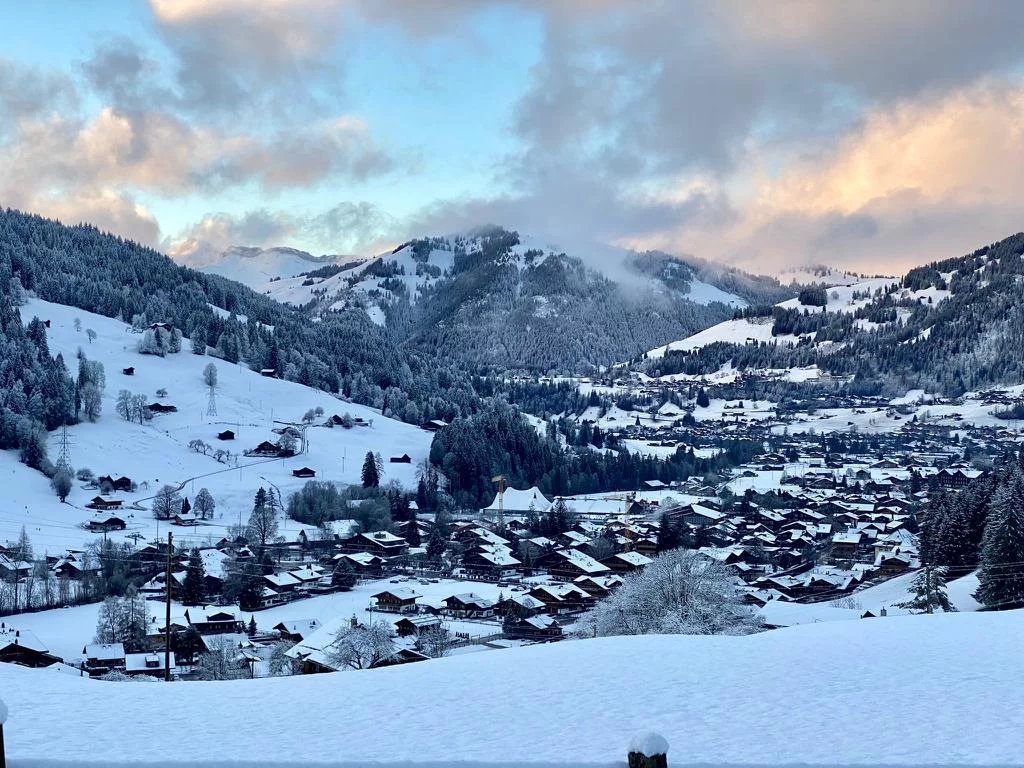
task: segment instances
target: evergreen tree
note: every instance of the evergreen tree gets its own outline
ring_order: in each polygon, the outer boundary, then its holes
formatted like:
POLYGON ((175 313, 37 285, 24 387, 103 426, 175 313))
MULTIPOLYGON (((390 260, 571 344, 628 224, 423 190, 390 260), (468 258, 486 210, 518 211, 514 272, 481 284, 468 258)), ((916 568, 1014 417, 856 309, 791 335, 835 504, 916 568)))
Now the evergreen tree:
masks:
POLYGON ((427 546, 427 559, 433 563, 439 563, 446 548, 446 542, 436 524, 434 529, 431 533, 427 546))
POLYGON ((677 548, 681 546, 682 542, 679 529, 668 516, 667 514, 663 513, 660 518, 657 540, 657 548, 659 553, 677 548))
POLYGON ((896 605, 915 612, 933 613, 937 610, 948 612, 953 612, 957 609, 950 603, 946 589, 946 583, 945 579, 947 572, 945 568, 926 566, 916 575, 909 589, 914 596, 911 600, 896 605))
POLYGON ((408 512, 407 523, 405 529, 406 533, 405 538, 410 547, 417 547, 421 546, 421 538, 417 518, 417 514, 415 509, 410 508, 408 512))
POLYGON ((202 558, 199 550, 195 548, 191 551, 182 588, 182 603, 187 606, 199 605, 205 603, 205 570, 202 558))
POLYGON ((375 488, 379 486, 380 480, 380 475, 377 464, 377 460, 372 452, 367 452, 363 463, 361 472, 362 486, 365 488, 375 488))
POLYGON ((995 492, 985 528, 981 548, 981 567, 979 571, 979 588, 974 596, 987 607, 1000 609, 1021 607, 1024 603, 1024 570, 1020 565, 1024 560, 1024 480, 1019 469, 1015 467, 1009 479, 995 492))

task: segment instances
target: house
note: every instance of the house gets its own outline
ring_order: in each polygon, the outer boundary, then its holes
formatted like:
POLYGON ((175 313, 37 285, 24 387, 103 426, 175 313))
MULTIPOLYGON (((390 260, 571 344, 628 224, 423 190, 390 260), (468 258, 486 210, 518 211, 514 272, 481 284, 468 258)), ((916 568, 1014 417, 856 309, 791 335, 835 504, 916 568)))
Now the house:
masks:
POLYGON ((90 531, 99 532, 106 532, 116 530, 125 530, 127 526, 126 521, 122 518, 118 516, 109 514, 98 514, 92 518, 87 522, 87 526, 90 531))
POLYGON ((358 575, 365 576, 380 576, 387 561, 378 555, 367 552, 336 554, 332 559, 336 569, 347 566, 358 575))
POLYGON ((111 510, 120 509, 122 505, 122 500, 116 499, 105 499, 99 495, 91 499, 85 506, 88 508, 98 510, 111 510))
POLYGON ((519 639, 539 641, 548 641, 561 640, 563 636, 562 628, 556 620, 550 616, 538 615, 510 620, 503 625, 503 630, 507 637, 514 639, 519 639))
POLYGON ((636 551, 630 551, 615 554, 601 561, 601 564, 606 566, 616 573, 626 573, 639 570, 652 562, 652 559, 636 551))
POLYGON ((180 526, 195 526, 199 524, 200 520, 197 514, 192 512, 184 513, 179 512, 173 516, 172 521, 171 519, 172 524, 180 526))
POLYGON ((173 405, 159 403, 158 401, 147 406, 148 410, 152 413, 157 414, 161 414, 177 412, 177 407, 173 405))
POLYGON ((437 419, 424 422, 421 426, 422 429, 431 432, 436 432, 449 425, 447 423, 441 420, 435 420, 437 419))
POLYGON ((114 670, 124 670, 126 661, 126 653, 122 643, 115 643, 107 644, 95 643, 84 646, 82 653, 85 657, 84 668, 90 676, 98 676, 114 670))
POLYGON ((480 596, 473 593, 464 593, 451 596, 444 600, 445 611, 450 615, 461 618, 484 618, 494 615, 495 601, 480 596))
POLYGON ((409 464, 412 462, 412 458, 406 453, 399 456, 393 456, 389 458, 389 463, 402 464, 409 464))
POLYGON ((376 602, 376 608, 382 611, 403 613, 414 612, 418 610, 416 600, 422 596, 409 587, 398 587, 382 591, 371 596, 376 602))
POLYGON ((396 633, 401 637, 417 636, 425 632, 441 628, 441 620, 438 616, 422 615, 406 616, 394 622, 396 633))
POLYGON ((149 329, 154 331, 158 329, 165 331, 169 333, 173 331, 173 326, 171 323, 163 322, 155 322, 149 325, 149 329))
POLYGON ((122 370, 123 375, 130 376, 134 376, 135 372, 135 368, 131 366, 124 368, 122 370))
MULTIPOLYGON (((163 678, 165 674, 165 653, 144 652, 126 654, 125 663, 125 673, 132 676, 145 675, 163 678)), ((169 666, 171 675, 174 676, 177 672, 177 665, 175 655, 172 651, 169 655, 169 666)))
POLYGON ((314 478, 316 475, 316 471, 308 467, 304 467, 292 470, 292 475, 297 478, 314 478))
POLYGON ((0 662, 17 664, 23 666, 35 668, 47 667, 62 661, 61 657, 51 654, 32 632, 24 630, 20 630, 8 625, 4 622, 0 622, 0 662))
POLYGON ((623 583, 622 578, 612 575, 607 576, 581 576, 573 581, 573 585, 583 590, 592 596, 598 598, 602 598, 608 596, 612 591, 623 583))
POLYGON ((276 369, 269 368, 265 368, 260 370, 260 375, 264 377, 275 378, 277 377, 276 369))
POLYGON ((190 626, 201 634, 214 634, 231 633, 241 631, 242 623, 233 612, 222 609, 214 609, 210 610, 190 608, 185 611, 184 615, 190 626))
POLYGON ((408 547, 406 540, 387 531, 374 531, 376 532, 360 533, 341 542, 342 550, 348 552, 367 552, 388 559, 398 557, 407 553, 408 547))
POLYGON ((578 587, 566 584, 558 585, 539 585, 531 590, 528 595, 544 603, 546 613, 553 615, 578 612, 593 605, 596 601, 594 597, 578 587))
POLYGON ((292 456, 294 452, 286 451, 276 444, 269 441, 263 441, 253 449, 246 452, 246 456, 275 458, 280 457, 292 456))
POLYGON ((838 533, 833 535, 832 540, 832 557, 838 559, 850 559, 857 556, 862 540, 862 533, 859 531, 849 531, 838 533))
POLYGON ((563 549, 554 551, 540 558, 538 562, 542 567, 546 568, 551 575, 569 580, 586 575, 590 576, 603 575, 610 572, 610 568, 581 551, 573 549, 563 549))
POLYGON ((271 628, 278 633, 281 639, 298 643, 316 631, 320 626, 320 622, 316 619, 303 619, 299 620, 283 621, 271 628))
POLYGON ((229 441, 235 439, 235 432, 231 430, 225 430, 217 434, 217 439, 224 441, 229 441))

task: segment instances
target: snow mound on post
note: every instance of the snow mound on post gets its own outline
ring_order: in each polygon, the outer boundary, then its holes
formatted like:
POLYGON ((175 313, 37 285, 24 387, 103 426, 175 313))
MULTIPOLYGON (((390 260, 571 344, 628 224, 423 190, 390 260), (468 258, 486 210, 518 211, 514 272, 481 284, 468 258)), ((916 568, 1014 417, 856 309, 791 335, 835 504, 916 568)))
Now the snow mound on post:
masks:
POLYGON ((628 748, 630 753, 639 753, 647 757, 652 757, 663 754, 667 754, 669 746, 668 741, 661 734, 654 732, 645 732, 637 735, 633 737, 628 748))

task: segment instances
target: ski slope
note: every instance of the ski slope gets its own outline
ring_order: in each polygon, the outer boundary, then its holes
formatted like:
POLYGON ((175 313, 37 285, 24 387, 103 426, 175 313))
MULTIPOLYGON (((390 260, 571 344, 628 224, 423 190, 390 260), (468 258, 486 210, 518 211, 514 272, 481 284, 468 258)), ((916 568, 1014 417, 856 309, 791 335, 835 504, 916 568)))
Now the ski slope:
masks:
POLYGON ((111 683, 0 664, 0 691, 11 711, 5 729, 9 757, 14 768, 69 766, 326 766, 403 765, 407 768, 489 766, 608 766, 624 764, 627 746, 636 734, 655 730, 669 740, 669 765, 964 766, 1019 765, 1024 708, 1019 649, 1024 613, 1011 611, 824 622, 743 637, 653 636, 592 639, 452 657, 386 669, 287 678, 163 684, 111 683))
MULTIPOLYGON (((428 454, 432 435, 412 425, 382 417, 377 410, 346 402, 301 384, 267 377, 212 357, 193 355, 186 340, 182 352, 162 358, 135 352, 139 336, 121 321, 34 299, 20 309, 26 324, 34 315, 52 323, 47 335, 51 354, 61 353, 73 374, 77 370, 76 352, 80 346, 89 359, 104 363, 106 378, 102 415, 96 423, 82 423, 68 428, 70 463, 76 470, 86 466, 97 475, 128 476, 140 486, 137 492, 115 495, 123 500, 129 529, 107 535, 119 540, 136 532, 150 539, 158 531, 147 501, 165 484, 182 485, 181 493, 193 501, 200 488, 207 487, 218 505, 213 519, 200 526, 176 529, 176 537, 186 540, 219 540, 229 526, 248 519, 254 493, 261 486, 277 486, 284 500, 307 481, 292 476, 292 469, 311 467, 319 480, 359 483, 362 460, 368 451, 380 452, 384 459, 383 482, 396 481, 411 488, 415 484, 415 464, 428 454), (308 453, 285 460, 240 457, 241 452, 266 440, 277 441, 280 422, 299 422, 308 408, 322 407, 325 415, 307 430, 308 453), (116 413, 115 404, 120 389, 146 395, 148 401, 175 405, 179 412, 157 415, 146 425, 126 422, 116 413), (187 444, 195 438, 238 455, 237 463, 223 463, 190 450, 187 444), (201 371, 212 361, 219 372, 215 416, 208 416, 209 396, 201 371), (329 416, 348 412, 373 426, 328 428, 320 426, 329 416), (388 457, 409 453, 412 464, 390 464, 388 457), (229 429, 237 433, 234 441, 219 441, 216 434, 229 429), (98 337, 90 345, 84 329, 93 329, 98 337), (133 377, 121 373, 128 365, 136 368, 133 377), (83 331, 74 330, 75 318, 81 319, 83 331), (155 396, 160 388, 167 389, 167 397, 155 396)), ((21 464, 15 451, 0 451, 0 482, 7 491, 0 512, 0 542, 15 538, 24 524, 37 552, 80 548, 98 536, 79 527, 93 515, 84 505, 98 492, 76 481, 67 504, 60 504, 45 477, 21 464)), ((52 461, 60 457, 60 432, 50 434, 49 451, 52 461)), ((282 521, 281 535, 298 535, 294 522, 282 521)), ((166 536, 167 523, 158 526, 166 536)))

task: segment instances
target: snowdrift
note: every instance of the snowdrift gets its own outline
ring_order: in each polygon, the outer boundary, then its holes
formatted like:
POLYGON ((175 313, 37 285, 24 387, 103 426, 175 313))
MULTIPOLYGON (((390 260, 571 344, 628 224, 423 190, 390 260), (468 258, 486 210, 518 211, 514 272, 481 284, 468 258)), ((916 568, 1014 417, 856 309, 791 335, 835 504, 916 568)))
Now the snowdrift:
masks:
POLYGON ((631 736, 652 729, 668 738, 670 765, 1020 765, 1024 723, 1024 673, 1018 653, 1024 612, 893 617, 810 625, 745 637, 658 636, 588 640, 455 657, 388 669, 304 677, 204 683, 104 683, 53 672, 0 665, 0 693, 11 710, 5 731, 12 768, 82 765, 321 766, 390 765, 622 765, 631 736))

